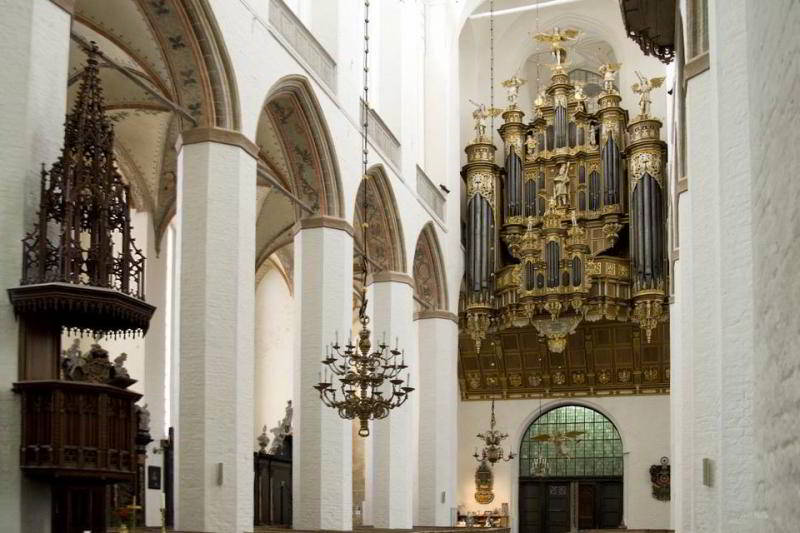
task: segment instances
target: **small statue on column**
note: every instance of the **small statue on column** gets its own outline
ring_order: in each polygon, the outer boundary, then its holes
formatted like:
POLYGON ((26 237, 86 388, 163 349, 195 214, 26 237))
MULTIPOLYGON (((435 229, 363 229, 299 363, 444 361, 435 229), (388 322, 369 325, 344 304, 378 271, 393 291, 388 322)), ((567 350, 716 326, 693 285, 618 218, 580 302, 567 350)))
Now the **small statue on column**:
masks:
POLYGON ((535 138, 533 133, 529 132, 526 137, 525 145, 526 145, 528 159, 533 159, 535 156, 537 145, 535 138))
POLYGON ((526 83, 526 80, 518 78, 515 74, 509 79, 501 83, 505 87, 507 91, 508 109, 515 109, 517 106, 517 101, 519 93, 519 88, 526 83))
POLYGON ((487 140, 486 131, 486 119, 491 116, 496 116, 502 111, 496 108, 486 108, 485 104, 480 104, 470 99, 470 103, 476 108, 472 114, 473 120, 475 121, 474 128, 476 136, 474 142, 482 142, 487 140))
POLYGON ((558 173, 554 178, 554 195, 556 206, 565 207, 569 205, 569 195, 568 188, 569 178, 568 174, 570 165, 570 161, 561 165, 558 173))
POLYGON ((616 92, 614 86, 616 75, 621 66, 621 63, 608 63, 600 66, 599 71, 603 76, 603 89, 608 94, 615 94, 616 92))
POLYGON ((638 71, 634 72, 640 81, 637 83, 633 84, 632 89, 634 93, 639 94, 640 97, 639 101, 640 117, 644 118, 649 117, 651 101, 650 98, 650 92, 655 88, 661 87, 666 77, 658 77, 649 79, 643 75, 638 71))

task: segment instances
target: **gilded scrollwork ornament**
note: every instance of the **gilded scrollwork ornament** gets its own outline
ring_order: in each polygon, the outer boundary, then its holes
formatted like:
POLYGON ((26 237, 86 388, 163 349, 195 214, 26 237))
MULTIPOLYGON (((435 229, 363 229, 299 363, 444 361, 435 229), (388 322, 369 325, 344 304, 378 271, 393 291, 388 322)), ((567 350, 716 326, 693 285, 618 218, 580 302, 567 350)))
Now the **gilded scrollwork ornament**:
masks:
POLYGON ((654 178, 659 184, 663 186, 662 181, 662 161, 661 152, 656 150, 640 151, 633 155, 630 162, 631 189, 635 188, 636 184, 647 174, 654 178))
POLYGON ((468 190, 467 193, 469 199, 471 199, 477 194, 483 197, 494 210, 495 206, 494 181, 494 176, 488 173, 477 172, 469 176, 468 190))
POLYGON ((662 297, 657 296, 653 298, 637 301, 634 307, 632 318, 634 322, 638 323, 645 332, 647 343, 651 342, 652 334, 660 322, 666 319, 662 297))

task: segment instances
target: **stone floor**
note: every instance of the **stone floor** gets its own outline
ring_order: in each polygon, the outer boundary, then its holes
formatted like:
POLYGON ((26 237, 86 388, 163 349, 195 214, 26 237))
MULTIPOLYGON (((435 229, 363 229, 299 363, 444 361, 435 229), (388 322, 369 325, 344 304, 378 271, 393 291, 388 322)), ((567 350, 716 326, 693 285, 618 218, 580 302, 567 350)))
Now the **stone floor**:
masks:
MULTIPOLYGON (((412 529, 376 529, 372 527, 363 527, 355 528, 351 533, 401 533, 405 532, 412 533, 463 533, 466 528, 460 527, 455 528, 449 527, 429 527, 417 526, 412 529)), ((298 533, 344 533, 340 531, 314 530, 291 529, 268 527, 256 527, 253 533, 286 533, 290 531, 298 533)), ((510 533, 510 528, 495 528, 484 527, 480 528, 474 528, 489 533, 510 533)), ((153 527, 137 527, 135 530, 141 533, 158 533, 161 529, 153 527)), ((167 529, 171 533, 182 533, 182 532, 171 529, 167 529)), ((109 532, 116 532, 116 529, 110 529, 109 532)), ((602 533, 607 533, 607 529, 602 533)), ((627 533, 636 533, 628 531, 627 533)))

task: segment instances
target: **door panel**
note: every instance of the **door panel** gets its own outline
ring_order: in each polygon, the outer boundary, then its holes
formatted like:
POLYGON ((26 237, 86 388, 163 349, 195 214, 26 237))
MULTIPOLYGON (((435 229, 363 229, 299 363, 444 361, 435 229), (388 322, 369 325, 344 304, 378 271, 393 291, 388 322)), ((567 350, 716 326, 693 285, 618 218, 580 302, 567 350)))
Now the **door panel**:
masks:
POLYGON ((53 491, 52 524, 52 531, 67 533, 81 533, 88 531, 99 533, 106 531, 105 512, 105 486, 99 485, 70 484, 69 482, 54 484, 53 491))
POLYGON ((614 481, 613 482, 598 482, 597 487, 599 495, 599 527, 604 528, 618 527, 622 520, 622 483, 614 481))
POLYGON ((541 496, 543 484, 536 482, 523 482, 520 484, 519 497, 520 501, 519 512, 519 533, 542 533, 542 517, 543 501, 541 496))
POLYGON ((582 529, 591 529, 596 527, 595 514, 596 501, 595 496, 595 487, 594 483, 580 483, 578 490, 578 527, 582 529))
POLYGON ((547 488, 546 517, 546 533, 566 533, 570 531, 570 498, 569 483, 548 483, 547 488))

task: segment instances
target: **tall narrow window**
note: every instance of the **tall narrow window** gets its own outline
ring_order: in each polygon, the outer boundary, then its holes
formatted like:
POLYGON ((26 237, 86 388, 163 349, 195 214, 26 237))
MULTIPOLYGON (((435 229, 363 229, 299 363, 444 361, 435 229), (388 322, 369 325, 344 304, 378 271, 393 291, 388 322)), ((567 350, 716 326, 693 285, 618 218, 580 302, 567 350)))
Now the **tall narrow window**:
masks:
POLYGON ((708 22, 708 0, 688 0, 688 7, 689 15, 688 26, 689 24, 688 60, 696 57, 708 51, 709 47, 708 22))

